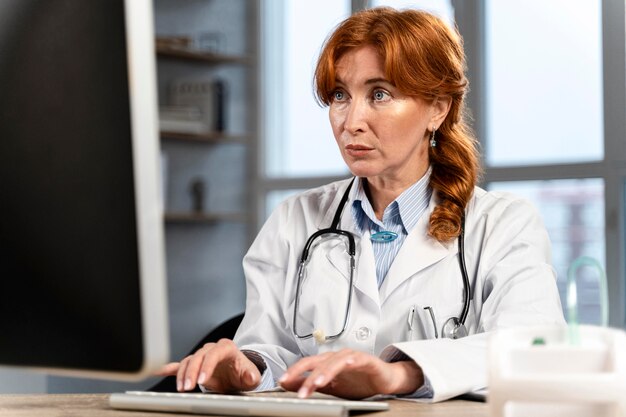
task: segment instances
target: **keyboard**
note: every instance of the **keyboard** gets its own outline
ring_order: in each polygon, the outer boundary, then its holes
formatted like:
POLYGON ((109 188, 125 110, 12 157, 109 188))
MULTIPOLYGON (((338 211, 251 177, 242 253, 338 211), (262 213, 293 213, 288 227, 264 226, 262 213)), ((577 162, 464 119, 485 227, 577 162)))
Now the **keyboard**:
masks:
POLYGON ((382 411, 390 409, 388 403, 377 401, 354 401, 335 399, 317 398, 301 399, 292 397, 261 395, 257 394, 251 395, 194 394, 188 393, 163 393, 136 391, 129 391, 125 393, 115 393, 110 396, 110 407, 118 409, 169 412, 181 412, 195 414, 226 415, 231 416, 281 416, 290 417, 302 415, 315 417, 330 416, 348 416, 350 411, 382 411))

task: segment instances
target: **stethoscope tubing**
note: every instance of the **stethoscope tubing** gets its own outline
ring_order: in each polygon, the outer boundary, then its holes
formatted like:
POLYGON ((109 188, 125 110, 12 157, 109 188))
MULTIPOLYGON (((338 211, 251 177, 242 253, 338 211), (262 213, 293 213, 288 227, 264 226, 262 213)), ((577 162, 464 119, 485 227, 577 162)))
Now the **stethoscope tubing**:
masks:
POLYGON ((465 216, 463 216, 461 220, 461 230, 460 234, 458 238, 459 254, 459 262, 463 280, 464 290, 464 303, 460 318, 459 319, 460 323, 464 326, 469 310, 470 301, 471 297, 470 290, 470 284, 467 271, 465 260, 464 240, 465 226, 465 216))
POLYGON ((324 335, 324 341, 338 339, 345 331, 348 324, 351 308, 354 285, 355 255, 356 251, 354 238, 349 232, 331 227, 331 228, 319 230, 310 236, 305 245, 301 258, 298 270, 297 278, 296 295, 294 303, 293 330, 294 335, 300 339, 308 339, 314 336, 312 332, 303 336, 299 334, 297 328, 297 314, 299 310, 300 295, 305 266, 308 259, 308 254, 313 243, 318 237, 329 234, 338 234, 346 237, 348 241, 348 253, 350 257, 350 267, 349 290, 344 319, 341 330, 337 334, 328 336, 324 335))

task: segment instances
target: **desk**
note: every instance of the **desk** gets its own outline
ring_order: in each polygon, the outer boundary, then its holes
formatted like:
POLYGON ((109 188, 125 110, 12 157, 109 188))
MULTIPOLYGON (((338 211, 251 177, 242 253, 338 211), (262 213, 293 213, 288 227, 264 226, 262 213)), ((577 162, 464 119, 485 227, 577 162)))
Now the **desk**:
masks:
MULTIPOLYGON (((173 417, 173 413, 137 412, 116 410, 109 408, 107 394, 63 394, 61 395, 0 395, 0 416, 39 417, 173 417)), ((361 416, 397 417, 409 416, 414 417, 426 416, 437 417, 486 417, 490 414, 487 404, 467 401, 456 400, 435 404, 422 404, 408 401, 390 400, 391 411, 383 412, 357 414, 361 416)))

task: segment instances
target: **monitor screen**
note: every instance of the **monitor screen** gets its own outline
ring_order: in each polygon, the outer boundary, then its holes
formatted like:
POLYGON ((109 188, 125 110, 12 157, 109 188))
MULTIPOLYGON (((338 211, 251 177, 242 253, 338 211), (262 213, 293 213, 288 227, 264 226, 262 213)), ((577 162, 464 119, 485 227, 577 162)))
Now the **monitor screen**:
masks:
POLYGON ((152 5, 151 0, 0 0, 0 365, 41 368, 53 373, 122 379, 144 376, 169 359, 162 206, 160 197, 158 129, 152 5))

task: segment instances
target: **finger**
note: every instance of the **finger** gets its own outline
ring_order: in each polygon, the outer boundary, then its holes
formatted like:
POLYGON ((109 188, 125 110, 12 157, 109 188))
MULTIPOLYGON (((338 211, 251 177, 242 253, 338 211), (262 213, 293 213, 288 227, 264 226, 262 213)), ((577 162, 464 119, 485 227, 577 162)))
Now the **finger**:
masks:
POLYGON ((216 391, 248 390, 257 386, 260 381, 260 373, 256 367, 237 347, 232 340, 223 339, 213 346, 210 355, 205 355, 198 377, 198 383, 216 391))
POLYGON ((237 349, 233 342, 222 339, 211 346, 210 354, 204 355, 203 360, 199 369, 198 383, 214 389, 222 390, 219 385, 206 384, 207 382, 211 382, 217 367, 231 355, 233 349, 237 349))
POLYGON ((183 390, 184 385, 183 383, 187 366, 190 359, 190 357, 185 357, 180 363, 176 377, 176 383, 177 391, 182 392, 183 390))
POLYGON ((236 354, 234 358, 233 372, 231 374, 235 380, 230 389, 241 390, 251 390, 258 386, 261 380, 261 373, 255 364, 242 352, 236 349, 236 354))
POLYGON ((206 357, 211 355, 211 346, 204 345, 206 346, 198 351, 193 355, 189 357, 186 367, 184 375, 182 378, 183 388, 184 391, 188 391, 192 390, 196 385, 201 366, 205 358, 206 357))
POLYGON ((342 372, 353 367, 356 362, 356 357, 358 353, 348 349, 343 350, 335 353, 318 364, 310 373, 302 383, 301 387, 298 390, 298 397, 305 398, 311 395, 313 392, 325 387, 330 383, 342 372))
POLYGON ((280 386, 286 390, 289 391, 296 392, 299 390, 306 378, 306 376, 296 376, 298 377, 294 377, 287 381, 282 381, 284 382, 279 381, 280 386))
POLYGON ((313 380, 309 377, 315 370, 323 366, 324 363, 337 353, 332 352, 328 352, 323 354, 307 357, 300 360, 290 367, 287 370, 279 380, 279 383, 286 389, 293 391, 298 391, 298 396, 302 398, 308 397, 312 392, 313 380), (309 376, 304 374, 310 372, 309 376))
POLYGON ((260 373, 254 364, 250 363, 252 366, 252 368, 248 367, 247 364, 242 366, 243 369, 240 374, 241 375, 240 382, 240 386, 242 390, 251 390, 255 388, 259 384, 261 377, 260 373))
POLYGON ((158 370, 154 372, 153 376, 169 376, 176 375, 180 364, 179 362, 172 362, 165 365, 158 370))
POLYGON ((306 357, 301 359, 294 364, 289 367, 281 377, 279 380, 280 383, 285 383, 289 384, 293 381, 300 378, 304 373, 312 370, 329 357, 333 353, 329 352, 323 354, 306 357))

